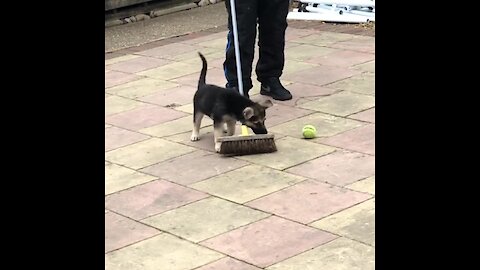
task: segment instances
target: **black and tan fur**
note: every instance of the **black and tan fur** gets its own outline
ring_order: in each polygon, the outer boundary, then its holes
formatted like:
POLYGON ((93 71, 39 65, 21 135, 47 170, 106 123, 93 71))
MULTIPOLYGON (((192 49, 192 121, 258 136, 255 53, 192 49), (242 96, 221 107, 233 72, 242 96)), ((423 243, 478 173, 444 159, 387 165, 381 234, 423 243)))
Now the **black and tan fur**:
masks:
POLYGON ((203 55, 199 53, 203 63, 197 90, 194 96, 193 105, 194 105, 193 116, 193 129, 191 139, 193 141, 199 140, 199 132, 203 116, 207 115, 214 121, 214 127, 215 149, 218 153, 221 144, 217 142, 217 138, 223 136, 223 129, 225 123, 227 126, 227 136, 232 136, 235 132, 235 125, 237 121, 251 128, 255 134, 267 134, 267 130, 265 126, 265 119, 266 115, 265 110, 273 105, 271 101, 267 100, 257 103, 241 95, 236 90, 228 89, 206 83, 207 61, 203 55))

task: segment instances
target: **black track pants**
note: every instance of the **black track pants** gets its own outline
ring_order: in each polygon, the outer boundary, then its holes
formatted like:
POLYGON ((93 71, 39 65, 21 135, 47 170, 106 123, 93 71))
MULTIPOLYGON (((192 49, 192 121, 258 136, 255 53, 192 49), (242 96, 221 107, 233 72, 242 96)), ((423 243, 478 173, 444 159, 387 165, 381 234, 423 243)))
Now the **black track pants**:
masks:
MULTIPOLYGON (((253 87, 251 77, 257 28, 258 21, 259 41, 259 59, 256 68, 257 79, 261 82, 263 78, 275 77, 279 78, 282 74, 284 63, 285 31, 287 27, 287 18, 289 7, 289 0, 235 0, 237 23, 238 29, 243 82, 244 88, 246 92, 253 87)), ((228 23, 229 32, 227 38, 226 59, 224 63, 225 76, 229 87, 233 87, 237 86, 237 77, 235 59, 234 41, 230 10, 230 0, 225 0, 227 10, 229 14, 228 23)))

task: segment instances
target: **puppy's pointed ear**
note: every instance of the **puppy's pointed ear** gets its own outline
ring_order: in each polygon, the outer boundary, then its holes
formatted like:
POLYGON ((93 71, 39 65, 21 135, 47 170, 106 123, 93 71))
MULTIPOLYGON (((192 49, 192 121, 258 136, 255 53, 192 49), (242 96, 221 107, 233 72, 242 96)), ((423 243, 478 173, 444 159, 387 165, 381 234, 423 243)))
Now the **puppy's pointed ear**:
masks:
POLYGON ((273 104, 271 100, 267 99, 264 100, 260 101, 259 100, 258 104, 263 107, 265 108, 269 108, 269 107, 273 106, 273 104))
POLYGON ((247 107, 243 110, 243 114, 245 119, 249 119, 254 115, 254 111, 253 108, 249 107, 247 107))

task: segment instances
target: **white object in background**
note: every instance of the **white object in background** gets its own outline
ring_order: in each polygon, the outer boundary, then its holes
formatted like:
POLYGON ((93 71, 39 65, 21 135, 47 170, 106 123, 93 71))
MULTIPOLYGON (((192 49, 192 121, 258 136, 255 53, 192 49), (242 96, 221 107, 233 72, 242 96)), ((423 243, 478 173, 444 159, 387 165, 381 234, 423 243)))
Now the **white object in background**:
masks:
POLYGON ((375 1, 371 0, 300 0, 300 2, 305 3, 319 4, 340 5, 356 6, 369 7, 375 7, 375 1))
POLYGON ((341 15, 337 14, 329 13, 325 13, 303 12, 298 12, 294 11, 288 13, 287 19, 294 20, 316 20, 330 22, 337 22, 360 23, 365 23, 371 21, 368 17, 354 14, 345 13, 341 15))
POLYGON ((316 20, 330 22, 364 23, 367 22, 375 21, 375 14, 374 10, 375 2, 374 0, 300 0, 300 9, 295 9, 288 14, 287 19, 296 20, 316 20))

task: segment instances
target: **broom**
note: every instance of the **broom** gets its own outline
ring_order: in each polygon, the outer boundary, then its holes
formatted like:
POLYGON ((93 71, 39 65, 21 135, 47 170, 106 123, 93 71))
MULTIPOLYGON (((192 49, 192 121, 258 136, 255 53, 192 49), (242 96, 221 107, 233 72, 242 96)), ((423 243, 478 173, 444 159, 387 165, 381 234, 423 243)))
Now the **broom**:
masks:
MULTIPOLYGON (((272 134, 249 135, 247 127, 242 124, 241 129, 241 136, 227 136, 218 138, 218 142, 221 142, 220 154, 229 155, 244 155, 264 153, 268 153, 277 151, 274 139, 274 135, 272 134)), ((239 91, 242 96, 244 96, 241 66, 237 24, 236 17, 235 0, 230 0, 233 33, 234 37, 234 45, 236 61, 237 74, 239 91)))

